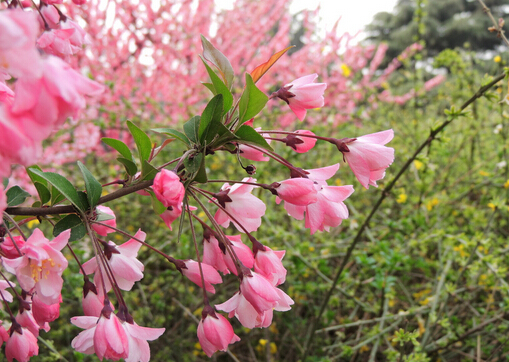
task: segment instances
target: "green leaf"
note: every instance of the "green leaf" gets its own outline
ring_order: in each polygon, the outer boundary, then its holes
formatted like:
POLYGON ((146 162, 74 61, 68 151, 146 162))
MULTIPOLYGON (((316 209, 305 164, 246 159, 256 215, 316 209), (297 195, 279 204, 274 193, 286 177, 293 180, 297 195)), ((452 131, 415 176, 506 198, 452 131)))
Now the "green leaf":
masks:
POLYGON ((157 174, 159 171, 147 161, 145 160, 142 165, 141 181, 154 179, 157 174))
POLYGON ((259 146, 265 149, 273 151, 271 147, 261 135, 251 127, 246 125, 240 127, 236 133, 235 133, 238 138, 239 136, 239 143, 247 144, 251 144, 257 146, 259 146))
POLYGON ((213 84, 212 83, 208 83, 202 82, 203 85, 212 92, 213 95, 216 95, 217 93, 213 84))
POLYGON ((138 169, 136 164, 132 161, 128 159, 120 157, 116 159, 125 166, 125 168, 127 173, 131 176, 133 176, 137 173, 138 169))
POLYGON ((12 206, 16 206, 23 203, 26 199, 26 198, 31 196, 31 195, 20 187, 18 186, 13 186, 6 191, 7 201, 7 206, 11 207, 12 206))
POLYGON ((107 145, 113 148, 117 151, 126 159, 130 160, 134 162, 134 159, 131 152, 129 148, 126 144, 119 140, 111 138, 102 138, 101 140, 107 145))
POLYGON ((246 81, 246 86, 242 95, 239 102, 239 124, 242 124, 257 115, 265 106, 268 101, 268 97, 265 93, 258 89, 252 79, 250 74, 246 73, 245 75, 246 81))
POLYGON ((152 206, 154 211, 157 215, 160 215, 166 211, 167 209, 157 198, 154 192, 152 191, 147 191, 150 193, 152 202, 152 206))
POLYGON ((50 189, 51 195, 51 199, 50 203, 51 205, 55 205, 58 204, 66 199, 64 195, 56 188, 53 186, 51 186, 51 191, 50 189))
POLYGON ((141 163, 145 160, 149 159, 152 147, 152 143, 151 143, 150 139, 145 132, 144 132, 133 123, 127 120, 127 125, 134 139, 137 146, 141 163))
POLYGON ((198 143, 199 138, 198 136, 199 134, 200 116, 194 116, 188 121, 183 126, 185 134, 192 143, 198 143))
POLYGON ((78 240, 82 238, 86 235, 87 231, 85 226, 79 216, 75 214, 69 214, 56 223, 53 230, 53 236, 56 237, 61 233, 66 230, 71 229, 69 241, 74 241, 78 240))
POLYGON ((4 189, 4 191, 7 186, 9 182, 9 179, 6 177, 4 177, 2 181, 2 184, 4 189))
POLYGON ((222 94, 218 94, 208 103, 202 114, 200 119, 199 130, 199 138, 202 143, 206 140, 211 140, 216 134, 210 131, 213 124, 221 123, 221 119, 223 114, 223 98, 222 94))
POLYGON ((179 131, 169 128, 154 128, 156 129, 152 129, 152 131, 165 134, 173 138, 175 138, 181 141, 187 145, 191 145, 189 140, 185 134, 179 131))
POLYGON ((63 176, 52 172, 43 172, 35 168, 30 168, 31 172, 41 177, 48 182, 55 188, 76 207, 81 211, 84 212, 87 210, 87 205, 83 203, 76 190, 72 184, 63 176))
POLYGON ((95 178, 85 166, 79 161, 76 161, 83 175, 85 182, 85 188, 87 192, 87 198, 90 208, 94 208, 97 204, 101 196, 102 192, 102 186, 95 178))
POLYGON ((229 141, 237 139, 237 136, 230 131, 224 124, 220 123, 211 124, 209 131, 209 135, 217 135, 218 137, 212 142, 213 139, 213 137, 210 137, 210 140, 205 140, 210 143, 211 141, 210 148, 218 147, 229 141))
POLYGON ((42 205, 45 204, 50 201, 51 197, 51 194, 49 190, 46 186, 46 185, 39 182, 34 182, 34 185, 38 193, 42 205))
POLYGON ((91 209, 90 208, 90 206, 88 202, 88 197, 86 192, 81 191, 77 191, 78 196, 82 204, 83 206, 84 204, 85 210, 91 209))
POLYGON ((222 53, 218 50, 202 35, 201 37, 203 50, 203 57, 209 61, 217 67, 221 74, 226 84, 230 89, 232 85, 234 77, 234 72, 230 62, 222 53))
POLYGON ((191 180, 203 183, 207 182, 207 176, 205 166, 205 158, 202 152, 193 156, 195 157, 184 159, 184 166, 191 176, 190 179, 191 180))
POLYGON ((215 92, 212 93, 216 94, 222 94, 224 102, 223 110, 225 113, 229 111, 233 103, 233 96, 230 90, 210 67, 202 57, 202 61, 205 66, 210 78, 211 78, 215 92))

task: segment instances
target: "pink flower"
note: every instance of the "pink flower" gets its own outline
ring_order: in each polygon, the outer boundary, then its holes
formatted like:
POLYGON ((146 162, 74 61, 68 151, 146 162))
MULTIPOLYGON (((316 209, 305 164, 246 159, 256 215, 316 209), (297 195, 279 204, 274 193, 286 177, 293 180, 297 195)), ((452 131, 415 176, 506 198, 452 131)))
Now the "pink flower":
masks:
POLYGON ((40 328, 45 328, 47 323, 56 320, 59 316, 60 309, 60 305, 62 302, 62 297, 59 298, 59 302, 54 304, 48 305, 41 301, 37 294, 34 294, 32 298, 32 313, 35 320, 38 324, 40 328))
POLYGON ((13 301, 13 297, 12 294, 6 289, 10 289, 12 286, 13 288, 17 285, 15 283, 6 281, 7 280, 0 280, 0 292, 2 296, 7 302, 11 302, 13 301))
POLYGON ((156 176, 152 187, 157 198, 166 208, 170 207, 175 208, 179 211, 182 211, 182 202, 184 197, 185 191, 183 184, 181 182, 179 176, 175 172, 164 169, 162 169, 156 176))
POLYGON ((298 130, 293 133, 289 135, 282 140, 285 144, 293 149, 298 153, 306 153, 315 146, 317 139, 310 137, 299 137, 298 134, 309 135, 314 136, 315 134, 308 130, 298 130))
MULTIPOLYGON (((204 240, 204 255, 203 262, 214 267, 216 269, 224 274, 228 274, 231 272, 237 275, 237 270, 236 265, 227 249, 224 245, 219 246, 219 241, 213 236, 208 237, 210 238, 204 240)), ((251 249, 241 241, 241 237, 239 234, 234 236, 226 236, 229 246, 233 251, 235 255, 245 267, 252 268, 254 264, 254 258, 251 249)))
MULTIPOLYGON (((217 284, 222 283, 222 279, 216 269, 209 265, 201 262, 201 266, 203 273, 203 277, 205 284, 205 289, 211 293, 215 293, 215 289, 212 284, 217 284)), ((203 288, 202 279, 200 272, 199 266, 198 262, 191 260, 184 260, 185 267, 179 268, 179 271, 190 280, 194 283, 203 288)))
MULTIPOLYGON (((249 269, 253 267, 254 263, 254 258, 253 253, 247 245, 242 242, 240 234, 233 236, 227 236, 227 240, 228 239, 235 254, 242 264, 244 266, 249 269)), ((228 268, 233 274, 238 275, 236 264, 229 253, 225 253, 224 259, 228 268)))
POLYGON ((284 206, 289 215, 299 220, 303 220, 305 215, 305 227, 310 229, 311 235, 318 231, 329 231, 330 227, 335 227, 341 224, 342 220, 348 218, 349 214, 346 205, 342 202, 354 192, 352 185, 344 186, 328 186, 325 180, 333 176, 339 168, 339 164, 330 166, 317 169, 305 170, 309 178, 315 181, 314 186, 317 192, 317 202, 304 206, 296 205, 286 201, 284 206))
MULTIPOLYGON (((19 251, 17 250, 22 248, 25 243, 25 242, 22 236, 13 236, 14 242, 13 241, 10 236, 5 236, 3 242, 0 243, 0 248, 5 256, 6 258, 13 259, 17 258, 21 256, 19 251)), ((0 185, 1 189, 2 185, 0 185)))
POLYGON ((270 282, 261 275, 255 272, 251 272, 248 274, 244 273, 240 286, 240 290, 242 294, 258 313, 261 313, 277 306, 278 302, 281 298, 276 289, 270 282))
POLYGON ((16 274, 17 279, 22 289, 28 292, 35 291, 42 302, 49 305, 59 302, 60 294, 63 282, 61 275, 68 264, 67 260, 60 251, 67 243, 70 236, 70 230, 66 230, 51 241, 45 238, 43 234, 39 229, 35 229, 24 245, 20 249, 23 255, 15 259, 11 259, 3 258, 3 264, 7 271, 16 274))
POLYGON ((284 256, 286 252, 284 251, 274 251, 268 247, 264 246, 265 250, 258 249, 255 256, 254 270, 263 276, 268 280, 275 286, 279 285, 285 282, 287 271, 282 264, 281 260, 284 256))
MULTIPOLYGON (((159 215, 170 230, 172 230, 171 224, 177 219, 179 218, 182 213, 182 203, 179 208, 171 206, 168 207, 166 211, 159 215)), ((191 211, 192 210, 196 210, 197 208, 193 206, 189 206, 191 211)))
POLYGON ((255 309, 240 292, 236 292, 232 298, 221 304, 215 305, 216 309, 229 313, 229 318, 235 316, 244 327, 252 329, 253 328, 268 328, 272 322, 273 314, 273 308, 259 313, 255 309))
POLYGON ((224 274, 228 274, 230 273, 224 259, 225 255, 227 252, 223 244, 221 249, 218 240, 213 236, 209 236, 208 238, 204 238, 203 243, 203 263, 211 266, 224 274), (222 250, 226 252, 224 254, 222 250))
MULTIPOLYGON (((108 207, 100 205, 96 207, 97 216, 96 220, 100 222, 110 226, 114 228, 116 227, 116 217, 113 211, 108 207)), ((102 236, 106 236, 107 234, 116 231, 108 227, 97 224, 92 224, 93 230, 98 234, 102 236)))
MULTIPOLYGON (((259 199, 251 194, 251 191, 257 186, 239 183, 231 186, 227 183, 220 189, 223 190, 215 195, 221 205, 225 210, 219 209, 216 213, 214 217, 217 222, 224 227, 228 227, 230 220, 241 233, 245 230, 238 224, 240 224, 249 232, 256 231, 261 224, 261 217, 265 214, 266 208, 265 204, 259 199), (230 218, 234 217, 235 221, 230 218)), ((255 178, 244 178, 242 182, 256 182, 255 178)))
MULTIPOLYGON (((137 254, 142 244, 135 239, 131 239, 123 244, 118 246, 111 241, 107 244, 104 244, 106 258, 109 260, 109 264, 119 288, 126 291, 131 290, 135 282, 141 280, 143 276, 144 265, 137 259, 137 254)), ((95 272, 94 281, 97 286, 102 285, 102 279, 104 279, 105 287, 107 291, 111 290, 111 285, 102 266, 100 273, 98 269, 97 258, 94 257, 82 265, 87 275, 95 272), (104 278, 100 276, 101 271, 104 278)), ((140 229, 134 236, 141 241, 145 241, 146 234, 140 229)))
POLYGON ((313 83, 318 76, 317 74, 312 74, 297 79, 283 87, 272 95, 271 97, 278 97, 286 102, 297 117, 301 121, 305 118, 307 109, 318 108, 322 107, 324 103, 323 94, 328 85, 324 83, 313 83))
POLYGON ((386 147, 384 145, 393 139, 394 133, 392 129, 359 137, 354 139, 348 139, 338 140, 336 144, 338 148, 343 154, 345 159, 360 183, 367 189, 371 185, 377 187, 376 182, 384 177, 386 168, 394 161, 394 148, 386 147))
POLYGON ((225 351, 227 350, 229 344, 233 344, 241 339, 235 334, 231 325, 226 318, 219 314, 214 312, 210 306, 206 306, 202 314, 202 318, 199 323, 197 333, 200 344, 204 352, 210 357, 218 350, 225 351))
POLYGON ((54 128, 61 126, 68 117, 76 117, 86 105, 85 95, 90 96, 98 95, 104 91, 104 86, 83 76, 58 57, 50 56, 44 59, 42 77, 32 79, 20 78, 16 81, 15 92, 15 98, 10 112, 19 118, 18 123, 29 138, 35 141, 40 141, 48 137, 54 128))
POLYGON ((101 289, 97 290, 96 286, 88 280, 86 280, 83 287, 83 292, 82 305, 85 316, 94 316, 99 317, 104 306, 104 294, 101 289))
POLYGON ((10 338, 7 340, 5 348, 6 357, 9 362, 11 362, 15 359, 20 362, 28 362, 31 356, 38 355, 39 349, 38 351, 37 338, 29 330, 20 326, 17 322, 13 322, 13 323, 10 329, 10 338))
POLYGON ((160 337, 164 332, 166 328, 154 328, 142 327, 138 325, 134 321, 131 323, 125 321, 122 325, 126 333, 128 339, 129 351, 128 356, 125 360, 125 362, 148 362, 150 359, 150 349, 147 341, 153 341, 160 337))
POLYGON ((42 69, 41 64, 41 58, 38 51, 35 46, 35 42, 39 31, 37 19, 38 15, 36 12, 30 12, 17 9, 9 9, 0 12, 0 64, 12 75, 16 77, 39 77, 42 69))
POLYGON ((46 31, 41 35, 37 41, 37 46, 42 50, 48 54, 50 54, 67 59, 72 55, 77 53, 81 48, 75 46, 71 44, 70 39, 73 35, 74 29, 69 28, 67 29, 50 29, 46 31))
POLYGON ((120 320, 113 312, 109 304, 104 308, 100 317, 84 316, 71 318, 71 323, 86 330, 81 332, 72 340, 71 345, 76 351, 88 354, 95 353, 101 361, 104 358, 116 361, 122 358, 127 358, 129 354, 129 341, 125 330, 120 320))
MULTIPOLYGON (((270 157, 266 156, 266 154, 252 147, 245 144, 238 144, 237 146, 240 151, 240 156, 253 161, 269 161, 270 157)), ((248 125, 252 127, 253 119, 249 121, 243 124, 248 125)), ((267 134, 261 134, 265 139, 270 136, 267 134)), ((254 129, 259 132, 262 127, 258 127, 254 129)), ((267 143, 271 144, 271 139, 266 139, 267 143)))
POLYGON ((271 185, 277 193, 277 196, 285 201, 289 202, 295 205, 305 206, 310 204, 316 202, 317 198, 317 191, 315 190, 314 181, 308 178, 297 177, 278 182, 271 185))

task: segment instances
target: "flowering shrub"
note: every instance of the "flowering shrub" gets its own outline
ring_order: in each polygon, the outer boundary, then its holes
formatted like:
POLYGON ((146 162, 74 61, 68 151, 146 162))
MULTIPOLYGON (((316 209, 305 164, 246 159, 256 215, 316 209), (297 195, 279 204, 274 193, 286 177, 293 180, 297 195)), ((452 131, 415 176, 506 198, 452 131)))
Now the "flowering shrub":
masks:
MULTIPOLYGON (((319 136, 309 131, 262 130, 253 128, 253 120, 266 106, 271 99, 285 101, 298 119, 303 120, 307 109, 324 106, 325 83, 312 83, 319 75, 311 74, 288 83, 269 98, 256 84, 289 48, 277 53, 246 75, 242 90, 235 90, 235 72, 228 59, 202 36, 202 62, 210 81, 203 84, 213 94, 203 111, 185 123, 182 130, 158 128, 152 131, 168 136, 167 141, 157 148, 143 130, 129 120, 126 124, 139 152, 135 159, 128 145, 116 138, 103 138, 103 142, 120 153, 118 160, 125 171, 120 179, 110 184, 121 184, 123 188, 108 193, 85 165, 77 162, 86 186, 82 192, 61 174, 44 171, 33 164, 41 154, 42 141, 86 107, 86 96, 96 96, 105 90, 103 86, 72 69, 67 63, 87 42, 83 29, 60 12, 53 2, 42 3, 25 9, 15 0, 0 15, 0 28, 7 39, 0 44, 1 74, 16 77, 12 84, 2 83, 7 97, 2 98, 0 108, 2 133, 5 140, 0 149, 1 177, 8 177, 13 162, 26 166, 39 200, 30 208, 19 207, 30 194, 16 186, 3 192, 0 206, 4 216, 1 232, 3 269, 12 275, 21 291, 12 283, 8 284, 19 302, 19 313, 16 317, 8 305, 8 292, 1 296, 11 320, 8 334, 5 338, 7 360, 25 361, 38 354, 37 337, 40 329, 50 330, 50 323, 58 317, 63 281, 62 274, 69 264, 62 251, 66 246, 81 271, 83 279, 83 316, 73 317, 71 323, 83 329, 71 342, 76 351, 112 360, 149 361, 150 355, 147 341, 159 338, 165 329, 142 327, 136 324, 122 295, 144 276, 144 261, 138 259, 139 248, 146 247, 167 259, 180 272, 203 290, 203 313, 198 328, 198 339, 208 357, 238 340, 229 321, 217 311, 227 312, 248 328, 269 327, 274 311, 288 311, 295 302, 280 287, 285 283, 287 272, 282 262, 285 252, 273 250, 256 239, 252 233, 260 229, 267 205, 252 193, 257 187, 269 191, 277 201, 284 200, 287 212, 297 219, 303 219, 311 234, 338 226, 349 214, 344 202, 354 191, 353 186, 329 186, 326 181, 338 171, 339 164, 305 171, 275 152, 267 140, 284 144, 297 153, 306 153, 320 140, 337 147, 363 186, 376 185, 394 159, 394 149, 384 146, 393 136, 392 130, 356 138, 339 139, 319 136), (140 230, 121 246, 101 238, 115 232, 126 234, 117 228, 115 212, 102 204, 138 191, 151 198, 154 212, 162 217, 167 227, 180 218, 179 235, 184 222, 189 222, 197 259, 176 259, 146 242, 146 234, 140 230), (206 164, 217 153, 224 152, 246 156, 246 150, 266 156, 255 158, 259 161, 275 161, 288 171, 289 179, 275 181, 262 175, 269 183, 260 183, 252 176, 240 180, 209 180, 206 164), (213 308, 206 294, 211 293, 224 281, 219 273, 236 275, 240 286, 232 298, 213 308), (37 216, 52 226, 54 239, 49 241, 38 228, 27 238, 16 215, 37 216), (87 236, 94 255, 89 261, 81 260, 70 243, 87 236), (158 160, 157 155, 170 144, 182 148, 184 154, 172 160, 158 160), (242 235, 227 236, 225 230, 231 223, 242 235), (203 232, 203 252, 200 249, 199 227, 203 232)), ((256 165, 244 166, 240 161, 238 166, 250 176, 256 173, 256 165)), ((5 283, 12 279, 2 272, 5 283)))

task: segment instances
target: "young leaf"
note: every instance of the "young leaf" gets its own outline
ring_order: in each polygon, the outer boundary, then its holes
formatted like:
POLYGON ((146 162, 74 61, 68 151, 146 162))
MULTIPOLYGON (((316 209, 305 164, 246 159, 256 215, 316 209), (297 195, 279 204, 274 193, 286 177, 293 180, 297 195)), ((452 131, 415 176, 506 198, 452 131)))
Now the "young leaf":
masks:
POLYGON ((43 172, 35 168, 30 168, 31 172, 41 177, 48 182, 55 188, 77 208, 84 213, 87 209, 87 204, 82 202, 82 201, 73 185, 63 176, 52 172, 43 172))
POLYGON ((267 95, 263 92, 258 89, 254 83, 250 75, 247 72, 245 76, 246 80, 246 86, 242 95, 239 102, 239 124, 242 124, 257 115, 265 106, 269 99, 267 95))
POLYGON ((218 94, 208 103, 201 116, 200 120, 199 131, 198 135, 202 144, 206 140, 211 139, 216 135, 209 131, 211 131, 212 126, 217 123, 221 123, 221 118, 223 114, 223 98, 222 94, 218 94))
POLYGON ((102 186, 94 177, 86 167, 79 161, 76 161, 83 175, 85 182, 85 188, 87 192, 87 199, 89 204, 91 208, 94 208, 97 204, 102 193, 102 186))
POLYGON ((194 116, 188 121, 183 126, 185 134, 192 143, 198 143, 199 137, 200 116, 194 116))
POLYGON ((111 138, 101 138, 102 142, 118 151, 123 157, 134 162, 134 159, 131 152, 129 148, 126 144, 119 140, 111 138))
POLYGON ((291 46, 287 48, 272 55, 267 62, 261 64, 254 69, 251 73, 252 78, 254 83, 255 83, 273 66, 276 61, 290 49, 294 47, 295 46, 291 46))
POLYGON ((35 183, 34 181, 34 185, 37 191, 42 205, 43 205, 50 201, 51 197, 51 194, 49 190, 46 186, 45 184, 41 183, 36 181, 35 183))
POLYGON ((86 235, 87 231, 85 226, 79 216, 75 214, 69 214, 56 223, 53 230, 53 236, 56 237, 61 233, 66 230, 71 229, 71 232, 70 236, 69 241, 75 241, 80 239, 86 235))
POLYGON ((213 84, 212 83, 208 83, 202 82, 203 85, 212 92, 213 95, 216 95, 217 93, 213 84))
POLYGON ((142 162, 149 159, 152 147, 150 139, 143 131, 131 122, 127 120, 127 125, 134 139, 138 149, 140 160, 142 162))
POLYGON ((181 141, 187 145, 190 145, 190 142, 186 135, 179 131, 169 128, 154 128, 156 129, 152 129, 152 131, 165 134, 169 136, 177 139, 181 141))
POLYGON ((233 103, 233 96, 230 90, 210 67, 202 57, 202 61, 212 81, 215 90, 214 94, 222 94, 224 102, 223 110, 225 113, 229 111, 233 103))
POLYGON ((137 172, 138 170, 136 164, 131 160, 124 158, 120 157, 116 159, 125 166, 125 168, 127 173, 131 176, 134 176, 137 172))
POLYGON ((141 181, 142 180, 150 180, 154 179, 159 170, 157 169, 153 166, 147 161, 145 160, 142 165, 141 181))
POLYGON ((197 153, 199 154, 195 154, 192 158, 190 157, 186 158, 184 161, 184 165, 189 174, 193 174, 197 172, 199 169, 201 165, 203 158, 203 154, 201 153, 197 153))
POLYGON ((7 206, 11 207, 12 206, 16 206, 23 203, 26 199, 26 198, 31 196, 30 194, 18 186, 13 186, 6 191, 7 201, 7 206))
POLYGON ((271 147, 261 135, 251 127, 246 125, 240 127, 236 133, 235 133, 238 138, 239 136, 239 143, 247 144, 251 144, 257 146, 259 146, 265 149, 273 151, 271 147))
POLYGON ((221 74, 226 84, 230 89, 232 85, 234 77, 234 72, 230 62, 222 53, 218 50, 202 35, 201 37, 203 50, 203 57, 209 61, 217 67, 221 74))

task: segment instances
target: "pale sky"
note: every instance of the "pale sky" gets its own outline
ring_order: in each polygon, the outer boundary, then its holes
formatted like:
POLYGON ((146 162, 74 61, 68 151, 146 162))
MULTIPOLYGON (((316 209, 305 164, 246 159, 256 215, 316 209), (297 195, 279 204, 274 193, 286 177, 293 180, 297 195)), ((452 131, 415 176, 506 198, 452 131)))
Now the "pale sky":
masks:
MULTIPOLYGON (((320 14, 323 20, 323 24, 324 29, 330 30, 336 21, 340 18, 338 30, 341 33, 347 32, 353 35, 362 30, 364 26, 370 23, 376 13, 383 11, 391 12, 398 0, 293 0, 290 10, 293 14, 304 9, 315 10, 320 3, 320 14)), ((232 8, 233 0, 215 0, 216 4, 222 8, 232 8)), ((363 38, 361 33, 358 40, 363 38)))

